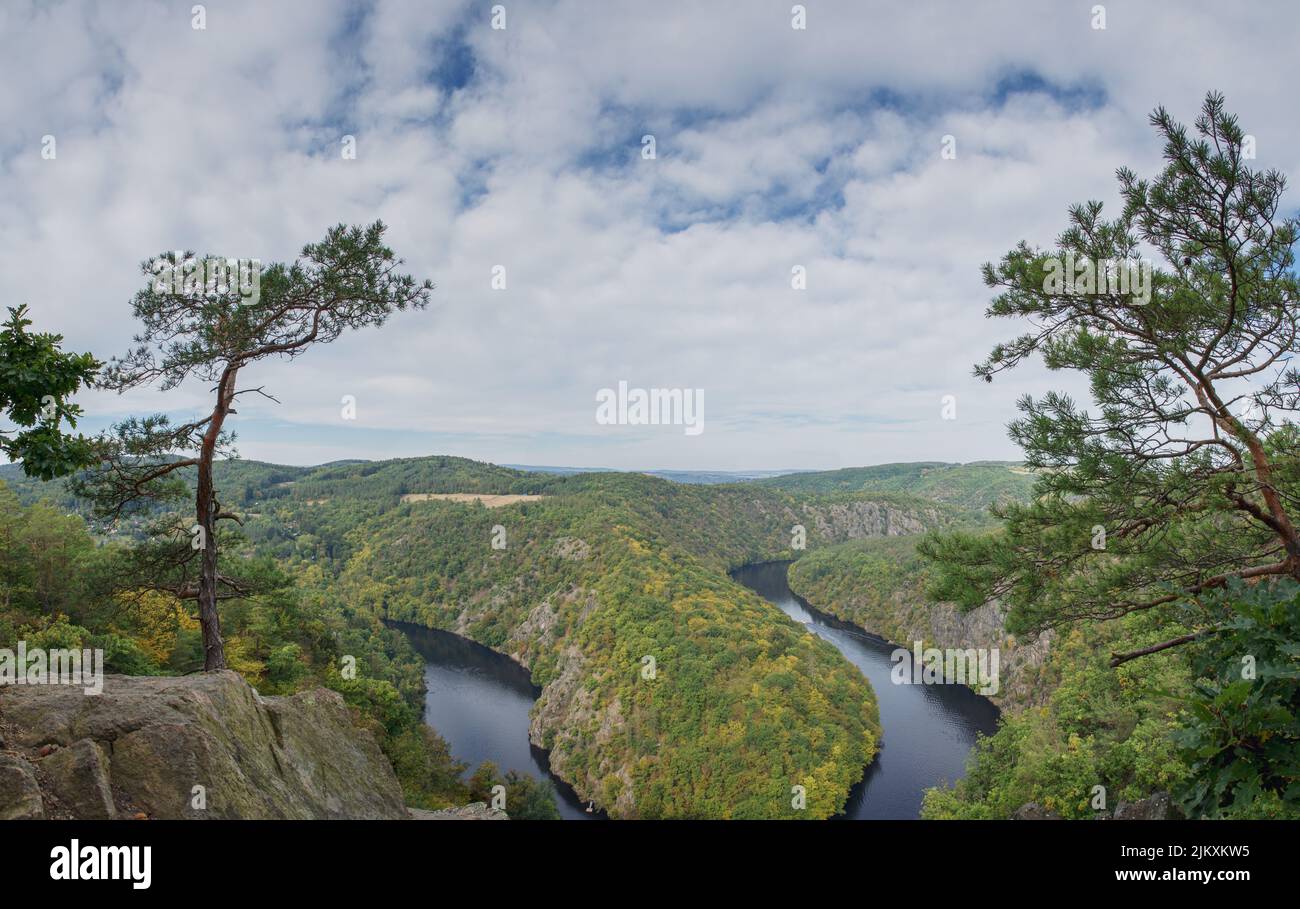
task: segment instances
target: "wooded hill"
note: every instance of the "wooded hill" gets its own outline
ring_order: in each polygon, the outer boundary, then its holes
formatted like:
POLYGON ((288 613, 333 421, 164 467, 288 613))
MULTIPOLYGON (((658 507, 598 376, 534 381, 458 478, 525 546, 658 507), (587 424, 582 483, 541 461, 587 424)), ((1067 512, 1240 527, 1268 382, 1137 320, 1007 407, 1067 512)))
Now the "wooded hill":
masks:
MULTIPOLYGON (((554 771, 612 815, 628 817, 825 817, 837 812, 875 750, 880 735, 873 696, 863 677, 836 650, 727 577, 727 569, 747 562, 795 555, 792 528, 802 524, 809 549, 865 535, 919 531, 954 521, 952 509, 900 494, 795 494, 750 483, 691 487, 639 474, 609 473, 552 476, 441 457, 296 468, 240 461, 222 462, 215 473, 222 504, 243 514, 242 560, 273 558, 295 581, 298 598, 350 616, 411 621, 463 634, 520 660, 543 690, 533 721, 533 739, 550 750, 554 771), (433 493, 528 494, 543 498, 491 509, 475 502, 403 501, 403 496, 433 493), (806 788, 807 810, 792 809, 792 786, 806 788)), ((254 682, 285 677, 285 642, 277 632, 241 636, 238 600, 223 606, 242 645, 237 661, 254 682)), ((370 639, 393 658, 408 658, 374 627, 370 639)), ((28 500, 42 493, 36 485, 19 482, 16 490, 28 500)), ((298 654, 310 663, 310 646, 298 654)))

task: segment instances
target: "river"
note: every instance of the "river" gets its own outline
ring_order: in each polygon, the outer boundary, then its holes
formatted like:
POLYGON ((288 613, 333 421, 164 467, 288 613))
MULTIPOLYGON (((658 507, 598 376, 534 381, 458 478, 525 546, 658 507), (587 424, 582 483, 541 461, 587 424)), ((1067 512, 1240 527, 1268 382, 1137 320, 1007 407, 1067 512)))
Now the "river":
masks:
POLYGON ((776 562, 747 566, 732 573, 733 578, 775 604, 788 615, 837 647, 868 679, 878 698, 882 736, 881 748, 861 782, 852 789, 843 816, 849 819, 917 819, 925 789, 963 776, 965 761, 978 733, 990 734, 995 731, 999 712, 994 703, 957 684, 930 685, 894 684, 891 678, 893 644, 815 610, 790 590, 786 575, 788 563, 776 562))
POLYGON ((454 757, 468 764, 467 776, 484 760, 492 760, 502 772, 516 770, 539 779, 550 779, 557 791, 557 806, 563 819, 592 819, 602 815, 586 813, 584 804, 567 784, 550 773, 544 750, 533 747, 528 738, 529 712, 540 690, 531 684, 529 673, 508 657, 452 633, 406 623, 388 623, 404 632, 425 661, 426 692, 424 718, 447 742, 454 757))
MULTIPOLYGON (((739 568, 732 576, 839 649, 868 678, 878 698, 883 739, 881 748, 862 780, 851 791, 843 817, 851 819, 917 819, 925 788, 960 777, 977 733, 992 733, 996 727, 998 708, 962 685, 894 685, 891 680, 893 645, 816 611, 791 592, 786 581, 787 563, 775 562, 739 568)), ((484 760, 492 760, 503 772, 512 768, 556 785, 559 811, 564 819, 593 819, 571 788, 549 772, 544 752, 530 745, 528 737, 529 711, 539 692, 524 669, 503 655, 453 634, 404 623, 391 623, 405 632, 426 662, 425 679, 427 690, 424 717, 447 741, 453 755, 473 768, 484 760)))

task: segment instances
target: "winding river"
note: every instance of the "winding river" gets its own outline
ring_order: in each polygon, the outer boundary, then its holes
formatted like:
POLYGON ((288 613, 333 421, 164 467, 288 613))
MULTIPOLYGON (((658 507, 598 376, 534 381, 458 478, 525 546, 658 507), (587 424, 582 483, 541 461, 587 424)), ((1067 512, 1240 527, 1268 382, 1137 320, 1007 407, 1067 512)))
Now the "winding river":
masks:
POLYGON ((843 817, 850 819, 913 819, 918 818, 925 789, 963 776, 966 759, 978 733, 990 734, 995 731, 999 712, 993 703, 964 686, 955 684, 933 685, 894 684, 891 679, 895 645, 816 610, 791 591, 787 582, 787 562, 771 562, 743 567, 732 573, 733 578, 781 608, 785 613, 837 647, 867 677, 878 699, 882 737, 881 747, 862 780, 851 790, 843 817))
MULTIPOLYGON (((894 685, 890 678, 894 645, 815 610, 789 590, 786 578, 787 562, 775 562, 742 567, 731 576, 837 647, 868 678, 878 697, 883 740, 880 751, 860 782, 851 790, 843 817, 851 819, 917 819, 925 788, 960 777, 977 733, 992 733, 996 727, 998 708, 962 685, 894 685)), ((555 783, 561 816, 566 819, 593 819, 570 787, 550 773, 544 752, 530 745, 528 737, 529 711, 539 692, 524 669, 505 656, 453 634, 404 623, 390 623, 405 632, 425 661, 426 698, 424 719, 446 739, 454 756, 474 768, 484 760, 493 760, 502 771, 514 769, 555 783)))
POLYGON ((466 776, 485 760, 492 760, 502 772, 516 770, 539 779, 550 779, 557 791, 557 806, 563 819, 591 819, 600 815, 586 813, 585 806, 569 786, 550 772, 545 752, 532 746, 528 738, 529 712, 540 690, 532 685, 528 671, 507 657, 453 633, 400 622, 388 623, 404 632, 424 659, 426 691, 424 718, 447 742, 454 757, 469 765, 466 776))

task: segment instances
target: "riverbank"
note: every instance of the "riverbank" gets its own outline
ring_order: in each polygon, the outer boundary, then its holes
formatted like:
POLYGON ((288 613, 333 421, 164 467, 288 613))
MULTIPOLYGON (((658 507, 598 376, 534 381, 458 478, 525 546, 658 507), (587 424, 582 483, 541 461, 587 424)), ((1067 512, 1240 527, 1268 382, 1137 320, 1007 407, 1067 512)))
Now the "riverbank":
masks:
POLYGON ((548 752, 529 741, 530 710, 543 689, 533 684, 528 669, 512 657, 452 632, 404 622, 386 621, 386 625, 402 632, 425 661, 425 688, 424 721, 447 741, 454 758, 468 765, 466 774, 485 761, 492 761, 501 771, 515 770, 551 784, 556 792, 556 804, 563 820, 607 819, 606 813, 593 806, 591 811, 570 784, 552 771, 548 752))
POLYGON ((790 589, 825 613, 913 649, 919 641, 922 648, 997 653, 999 666, 997 691, 988 696, 1002 709, 1013 711, 1043 705, 1052 688, 1045 673, 1051 645, 1050 632, 1032 640, 1020 640, 1005 631, 1003 608, 995 603, 964 613, 951 604, 931 602, 925 595, 927 566, 915 551, 916 536, 854 540, 812 551, 791 565, 789 576, 790 589))
POLYGON ((929 685, 895 684, 893 678, 895 643, 811 606, 790 589, 787 579, 788 561, 747 564, 730 572, 733 579, 755 592, 837 648, 863 674, 875 692, 882 734, 879 750, 873 762, 866 766, 863 779, 851 790, 840 817, 851 819, 918 819, 925 790, 959 778, 965 773, 965 764, 978 735, 995 732, 1000 714, 995 704, 966 687, 953 684, 929 685))

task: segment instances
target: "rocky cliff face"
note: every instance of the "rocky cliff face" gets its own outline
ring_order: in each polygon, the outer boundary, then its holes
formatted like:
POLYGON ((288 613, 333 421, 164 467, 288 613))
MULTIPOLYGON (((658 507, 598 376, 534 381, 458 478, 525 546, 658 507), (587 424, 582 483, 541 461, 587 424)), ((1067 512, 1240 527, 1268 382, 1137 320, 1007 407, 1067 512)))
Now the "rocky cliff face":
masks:
POLYGON ((34 818, 291 819, 379 819, 408 817, 399 783, 370 733, 354 726, 340 695, 322 688, 288 697, 261 697, 236 673, 227 671, 180 677, 106 676, 102 695, 86 696, 80 688, 64 686, 0 687, 0 819, 34 818))
POLYGON ((1005 630, 1005 609, 996 602, 966 613, 951 604, 931 601, 925 593, 926 576, 915 564, 917 558, 909 540, 899 540, 900 545, 883 550, 854 543, 826 548, 792 564, 789 575, 790 588, 816 608, 910 649, 919 641, 925 648, 964 650, 997 649, 999 690, 989 697, 1003 709, 1012 711, 1043 704, 1052 689, 1044 681, 1044 668, 1051 645, 1050 632, 1033 639, 1017 639, 1005 630))
POLYGON ((870 500, 802 504, 798 509, 804 520, 830 543, 870 537, 895 536, 920 533, 937 526, 942 522, 938 508, 903 508, 870 500))
POLYGON ((1012 711, 1043 704, 1051 690, 1041 683, 1039 672, 1049 652, 1051 635, 1045 634, 1032 641, 1022 642, 1007 634, 1004 624, 1004 612, 1000 604, 989 604, 965 614, 951 604, 926 602, 921 608, 906 611, 889 634, 873 629, 867 629, 893 640, 905 642, 922 641, 928 647, 960 649, 998 647, 1000 656, 998 693, 989 697, 1001 708, 1012 711))

